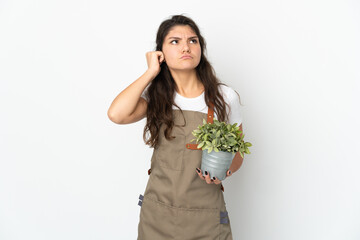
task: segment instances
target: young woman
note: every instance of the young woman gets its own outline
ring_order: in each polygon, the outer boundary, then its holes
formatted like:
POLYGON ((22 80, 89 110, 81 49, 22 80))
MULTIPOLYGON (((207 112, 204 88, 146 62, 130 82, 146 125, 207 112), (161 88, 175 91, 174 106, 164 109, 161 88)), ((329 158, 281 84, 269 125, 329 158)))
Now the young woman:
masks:
MULTIPOLYGON (((234 90, 222 83, 216 78, 214 70, 205 56, 206 44, 197 26, 192 19, 182 15, 175 15, 160 24, 156 39, 156 50, 146 53, 148 68, 144 74, 125 89, 114 99, 108 111, 108 116, 110 120, 118 124, 129 124, 147 117, 143 137, 146 144, 154 148, 151 160, 151 167, 148 172, 149 178, 144 194, 140 196, 139 204, 141 208, 138 229, 138 240, 204 239, 208 240, 215 239, 228 240, 232 239, 229 216, 225 206, 221 181, 216 178, 210 180, 209 173, 205 171, 205 178, 200 168, 202 151, 196 148, 195 144, 189 144, 194 137, 191 132, 203 123, 203 119, 210 121, 214 118, 229 123, 238 123, 242 131, 242 117, 240 113, 240 104, 238 95, 234 90), (150 135, 148 139, 146 132, 150 135)), ((243 160, 239 153, 236 154, 226 176, 230 176, 240 168, 243 160)))

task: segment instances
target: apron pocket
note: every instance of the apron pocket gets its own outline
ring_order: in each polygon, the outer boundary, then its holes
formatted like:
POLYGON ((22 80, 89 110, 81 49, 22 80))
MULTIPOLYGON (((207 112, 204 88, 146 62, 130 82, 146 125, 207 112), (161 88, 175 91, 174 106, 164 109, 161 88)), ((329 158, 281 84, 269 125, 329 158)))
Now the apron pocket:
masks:
POLYGON ((142 205, 140 213, 140 220, 138 226, 138 240, 164 240, 177 239, 176 234, 177 224, 176 226, 177 212, 175 208, 167 207, 163 204, 145 196, 144 196, 142 201, 142 205))
POLYGON ((178 210, 178 228, 182 231, 177 233, 180 235, 178 239, 189 240, 195 239, 218 240, 220 239, 220 224, 219 209, 189 209, 187 210, 178 210))
POLYGON ((140 213, 140 219, 138 227, 138 240, 168 240, 172 239, 191 240, 195 239, 218 240, 220 239, 220 233, 221 229, 219 209, 192 209, 175 207, 155 200, 146 196, 143 196, 142 205, 140 213))

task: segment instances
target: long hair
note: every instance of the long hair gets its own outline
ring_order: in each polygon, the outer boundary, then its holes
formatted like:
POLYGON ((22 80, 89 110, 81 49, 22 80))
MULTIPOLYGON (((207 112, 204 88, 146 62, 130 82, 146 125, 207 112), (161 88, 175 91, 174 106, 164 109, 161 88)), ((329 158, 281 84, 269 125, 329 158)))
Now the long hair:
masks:
MULTIPOLYGON (((170 135, 174 125, 174 119, 172 106, 175 105, 182 112, 181 108, 174 102, 174 95, 176 87, 176 84, 165 62, 162 62, 159 74, 153 79, 145 93, 148 100, 147 111, 146 115, 147 119, 143 134, 143 138, 146 144, 156 148, 158 144, 158 140, 160 132, 160 128, 162 124, 166 125, 164 132, 166 139, 170 140, 176 137, 170 135), (150 132, 150 138, 146 139, 147 132, 150 132)), ((162 51, 163 42, 168 33, 174 26, 181 25, 189 25, 198 37, 201 48, 201 58, 196 70, 197 76, 204 86, 205 90, 205 101, 208 107, 210 107, 210 102, 214 103, 214 111, 216 112, 219 121, 229 121, 227 110, 225 105, 229 106, 225 101, 219 90, 219 85, 227 85, 220 82, 217 77, 213 68, 205 56, 206 46, 205 40, 202 36, 198 27, 192 19, 183 15, 173 15, 171 18, 164 21, 159 26, 156 38, 156 46, 155 51, 162 51)))

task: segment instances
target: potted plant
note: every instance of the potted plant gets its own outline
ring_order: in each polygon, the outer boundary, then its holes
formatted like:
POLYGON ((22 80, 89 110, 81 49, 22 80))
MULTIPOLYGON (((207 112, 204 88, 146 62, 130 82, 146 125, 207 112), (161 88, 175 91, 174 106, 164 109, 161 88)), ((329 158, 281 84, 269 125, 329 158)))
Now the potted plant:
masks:
POLYGON ((209 172, 211 178, 215 176, 220 180, 224 180, 226 176, 226 172, 229 168, 236 153, 238 151, 243 158, 243 153, 250 154, 248 147, 253 145, 249 142, 244 142, 244 136, 237 125, 237 123, 231 124, 227 124, 224 122, 220 122, 216 119, 214 119, 213 123, 207 123, 205 119, 203 119, 203 125, 199 125, 197 129, 193 130, 192 133, 196 138, 191 140, 190 142, 195 140, 198 145, 197 148, 202 149, 202 161, 201 166, 202 172, 207 171, 209 172))

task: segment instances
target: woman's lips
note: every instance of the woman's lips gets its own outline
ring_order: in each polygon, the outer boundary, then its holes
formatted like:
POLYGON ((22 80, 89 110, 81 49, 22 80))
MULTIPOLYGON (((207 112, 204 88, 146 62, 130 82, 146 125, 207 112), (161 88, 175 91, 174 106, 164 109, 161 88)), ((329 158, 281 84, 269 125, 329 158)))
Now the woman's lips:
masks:
POLYGON ((185 55, 180 58, 182 59, 189 59, 193 58, 189 55, 185 55))

